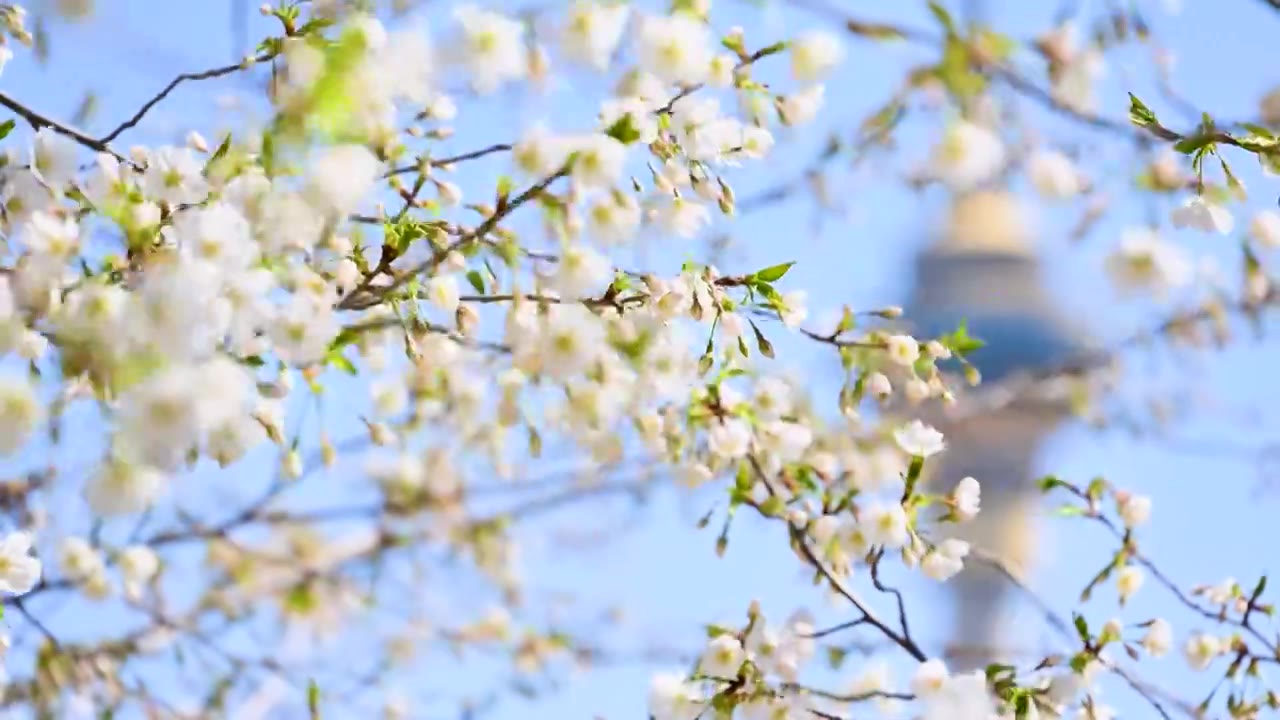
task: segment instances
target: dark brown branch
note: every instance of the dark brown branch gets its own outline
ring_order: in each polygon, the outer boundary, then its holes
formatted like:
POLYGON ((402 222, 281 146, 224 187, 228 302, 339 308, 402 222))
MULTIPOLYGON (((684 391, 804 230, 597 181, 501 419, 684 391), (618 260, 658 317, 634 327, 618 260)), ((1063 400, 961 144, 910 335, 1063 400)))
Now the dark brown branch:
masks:
MULTIPOLYGON (((429 166, 438 168, 469 160, 480 158, 488 155, 511 150, 513 146, 506 143, 498 143, 476 150, 463 153, 453 156, 429 160, 429 166)), ((394 168, 386 172, 383 177, 388 178, 393 176, 418 172, 422 165, 415 163, 394 168)))
POLYGON ((71 126, 57 122, 27 107, 5 93, 0 92, 0 104, 20 116, 35 129, 48 128, 75 141, 81 145, 100 152, 107 152, 126 164, 130 161, 109 148, 105 141, 98 140, 71 126))
POLYGON ((372 273, 359 285, 338 302, 337 309, 364 309, 377 304, 390 293, 400 288, 413 278, 438 266, 449 253, 483 237, 493 230, 503 219, 522 205, 539 196, 553 183, 570 174, 567 166, 527 189, 518 196, 501 206, 473 230, 463 235, 448 247, 434 254, 432 258, 396 277, 389 285, 379 288, 372 298, 363 303, 358 303, 354 301, 368 291, 376 277, 376 273, 372 273))
POLYGON ((275 53, 267 53, 249 59, 244 62, 220 67, 200 72, 180 74, 168 83, 163 89, 153 96, 137 111, 128 119, 121 123, 97 141, 104 146, 118 137, 124 132, 134 127, 160 102, 164 99, 183 82, 216 78, 246 69, 252 65, 269 61, 275 58, 275 53))

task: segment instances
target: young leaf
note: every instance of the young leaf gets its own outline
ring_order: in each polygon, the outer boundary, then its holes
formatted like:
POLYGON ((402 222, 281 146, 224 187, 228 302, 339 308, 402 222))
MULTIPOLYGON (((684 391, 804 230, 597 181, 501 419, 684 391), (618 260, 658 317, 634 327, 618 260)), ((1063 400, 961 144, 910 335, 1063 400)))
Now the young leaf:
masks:
POLYGON ((956 31, 955 23, 948 10, 935 0, 931 0, 928 4, 929 10, 945 29, 948 35, 954 35, 956 31))
POLYGON ((339 352, 331 352, 327 358, 327 363, 353 376, 358 374, 357 369, 350 359, 339 352))
POLYGON ((635 121, 631 114, 627 113, 613 123, 605 132, 605 134, 617 140, 623 144, 628 145, 633 143, 640 139, 641 135, 639 131, 635 126, 635 121))
POLYGON ((758 280, 766 282, 775 282, 783 277, 796 262, 793 261, 768 267, 756 273, 754 277, 758 280))
POLYGON ((1148 127, 1157 123, 1156 115, 1140 100, 1133 93, 1129 93, 1130 105, 1129 115, 1131 123, 1140 127, 1148 127))

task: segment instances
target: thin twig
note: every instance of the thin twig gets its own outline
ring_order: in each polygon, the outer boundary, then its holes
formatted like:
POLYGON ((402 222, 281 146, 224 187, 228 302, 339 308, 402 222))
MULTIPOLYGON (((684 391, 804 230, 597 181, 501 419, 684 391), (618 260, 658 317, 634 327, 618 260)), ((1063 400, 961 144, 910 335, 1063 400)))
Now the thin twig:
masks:
POLYGON ((134 127, 158 104, 183 82, 216 78, 250 68, 252 65, 270 61, 276 57, 275 53, 265 53, 240 63, 215 68, 200 72, 180 74, 172 80, 160 91, 143 104, 140 109, 97 141, 103 145, 111 142, 124 132, 134 127))

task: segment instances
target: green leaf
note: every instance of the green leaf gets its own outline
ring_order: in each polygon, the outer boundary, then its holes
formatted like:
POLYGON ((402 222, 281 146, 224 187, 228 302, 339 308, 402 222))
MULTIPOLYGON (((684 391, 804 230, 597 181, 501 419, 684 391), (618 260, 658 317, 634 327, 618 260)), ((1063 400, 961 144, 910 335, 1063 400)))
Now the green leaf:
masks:
POLYGON ((1086 494, 1095 501, 1099 500, 1108 487, 1107 483, 1104 478, 1099 476, 1092 479, 1086 489, 1086 494))
POLYGON ((300 584, 293 587, 288 593, 285 598, 285 605, 288 610, 295 613, 304 615, 309 613, 317 607, 318 599, 309 586, 305 584, 300 584))
POLYGON ((228 133, 216 149, 210 159, 208 164, 212 164, 226 156, 229 151, 232 139, 232 135, 228 133))
POLYGON ((320 716, 319 704, 320 694, 318 685, 313 678, 308 682, 307 697, 307 702, 309 717, 313 720, 319 720, 320 716))
POLYGON ((1140 100, 1133 93, 1129 93, 1130 105, 1129 115, 1131 123, 1140 127, 1148 127, 1157 123, 1156 115, 1140 100))
POLYGON ((910 463, 905 481, 905 497, 910 497, 914 492, 915 487, 921 476, 924 464, 924 457, 920 456, 913 456, 910 463))
POLYGON ((343 32, 338 41, 327 48, 323 71, 312 87, 306 121, 312 124, 323 135, 337 138, 346 130, 355 108, 354 95, 349 85, 353 72, 364 56, 367 43, 363 31, 352 27, 343 32))
POLYGON ((1071 505, 1063 505, 1054 511, 1054 515, 1061 517, 1068 517, 1083 516, 1085 513, 1085 509, 1079 506, 1071 505))
POLYGON ((956 33, 956 27, 953 19, 948 10, 935 0, 930 0, 928 4, 929 10, 944 28, 950 36, 956 33))
POLYGON ((333 25, 336 21, 330 18, 317 17, 308 21, 297 30, 297 35, 305 35, 317 32, 333 25))
POLYGON ((16 126, 15 120, 11 118, 0 124, 0 139, 7 137, 16 126))
POLYGON ((612 124, 604 133, 625 145, 629 145, 640 139, 641 135, 635 124, 635 121, 631 113, 626 113, 612 124))
POLYGON ((275 137, 273 131, 269 129, 263 133, 261 145, 260 163, 265 174, 269 177, 274 175, 276 156, 276 148, 275 137))
POLYGON ((358 370, 351 360, 340 352, 330 352, 326 359, 328 364, 341 370, 353 376, 358 374, 358 370))
POLYGON ((1173 149, 1184 154, 1191 154, 1201 149, 1213 145, 1213 141, 1210 137, 1200 134, 1185 137, 1174 144, 1173 149))
POLYGON ((938 340, 956 355, 961 357, 985 346, 985 342, 969 336, 967 326, 967 320, 962 320, 956 331, 938 340))
POLYGON ((469 282, 476 292, 483 295, 485 292, 485 287, 483 278, 478 270, 473 269, 466 272, 466 277, 469 282))
POLYGON ((1250 123, 1242 123, 1242 127, 1253 135, 1264 139, 1271 140, 1275 139, 1274 135, 1268 128, 1258 125, 1250 123))
POLYGON ((1066 487, 1067 483, 1056 476, 1052 475, 1048 475, 1039 480, 1037 485, 1042 492, 1048 492, 1058 487, 1066 487))
POLYGON ((760 512, 765 515, 771 517, 778 517, 785 511, 785 504, 781 497, 774 495, 765 500, 760 506, 760 512))
POLYGON ((768 267, 755 273, 753 277, 758 280, 766 282, 775 282, 783 277, 796 262, 793 261, 768 267))
POLYGON ((723 626, 712 624, 710 624, 705 627, 705 632, 708 639, 713 639, 720 636, 733 633, 732 629, 723 626))
POLYGON ((1249 600, 1249 606, 1254 606, 1261 597, 1267 586, 1267 576, 1263 575, 1259 580, 1253 591, 1249 600))
POLYGON ((1088 628, 1087 622, 1083 616, 1079 614, 1075 614, 1073 617, 1073 624, 1082 642, 1088 644, 1091 639, 1088 628))

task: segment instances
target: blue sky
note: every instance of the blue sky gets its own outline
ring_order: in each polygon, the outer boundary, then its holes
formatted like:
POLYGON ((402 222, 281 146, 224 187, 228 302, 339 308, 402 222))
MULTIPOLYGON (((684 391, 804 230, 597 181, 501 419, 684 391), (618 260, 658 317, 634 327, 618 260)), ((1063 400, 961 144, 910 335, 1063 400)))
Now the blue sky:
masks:
MULTIPOLYGON (((1171 382, 1203 404, 1160 440, 1069 425, 1048 444, 1039 467, 1079 481, 1098 475, 1155 497, 1154 523, 1144 533, 1144 547, 1182 587, 1232 576, 1247 584, 1273 565, 1280 532, 1272 521, 1280 499, 1260 489, 1259 450, 1275 437, 1280 386, 1270 380, 1276 343, 1252 340, 1242 327, 1238 343, 1229 350, 1178 357, 1133 352, 1130 372, 1136 389, 1167 389, 1171 382)), ((834 621, 846 617, 809 586, 776 529, 740 518, 725 559, 713 555, 714 529, 698 532, 693 524, 721 495, 712 487, 683 498, 660 492, 646 508, 567 512, 529 530, 527 573, 543 597, 586 587, 583 608, 623 604, 632 623, 619 644, 656 638, 682 649, 697 650, 702 622, 741 620, 749 600, 758 598, 767 614, 782 617, 805 606, 834 621), (634 511, 640 521, 607 543, 578 541, 571 551, 536 540, 540 529, 570 528, 580 536, 613 528, 634 511)), ((876 308, 906 299, 910 261, 945 200, 936 190, 917 194, 890 180, 924 155, 937 120, 908 122, 897 153, 833 178, 850 212, 816 224, 813 202, 801 198, 717 227, 732 232, 734 243, 719 265, 729 273, 791 260, 797 261, 786 286, 808 288, 813 308, 876 308)), ((97 16, 83 26, 52 28, 52 62, 42 69, 22 50, 0 76, 0 88, 47 115, 68 118, 87 89, 97 92, 100 107, 87 129, 101 132, 125 116, 176 74, 225 64, 239 53, 229 3, 206 0, 99 0, 97 16)), ((1151 208, 1125 193, 1126 178, 1133 174, 1132 154, 1125 142, 1044 114, 1038 106, 1019 101, 1049 136, 1079 147, 1087 170, 1113 187, 1114 209, 1085 240, 1072 245, 1067 238, 1080 208, 1040 208, 1040 241, 1055 294, 1072 317, 1105 343, 1149 326, 1164 314, 1159 306, 1122 300, 1101 278, 1101 263, 1124 227, 1145 221, 1151 208)), ((1280 15, 1256 0, 1184 0, 1181 15, 1167 16, 1156 1, 1145 3, 1156 35, 1179 53, 1174 81, 1184 96, 1226 118, 1249 118, 1268 80, 1265 51, 1280 28, 1280 15)), ((930 58, 926 50, 855 42, 827 94, 828 106, 817 125, 785 140, 765 169, 748 167, 739 172, 738 197, 799 174, 820 149, 826 128, 851 127, 891 93, 906 66, 930 58)), ((512 138, 517 124, 543 119, 556 125, 583 126, 607 85, 578 73, 543 97, 528 94, 485 101, 481 113, 460 102, 464 126, 438 153, 463 151, 512 138)), ((571 680, 556 696, 527 706, 514 699, 496 707, 492 718, 636 717, 642 707, 652 666, 625 664, 571 680)), ((219 97, 253 89, 245 79, 234 77, 183 87, 117 144, 179 142, 189 128, 210 136, 236 118, 220 107, 219 97)), ((1073 598, 1114 548, 1101 531, 1078 523, 1046 518, 1047 552, 1034 584, 1046 598, 1073 598)), ((720 28, 742 23, 754 45, 823 23, 821 19, 795 11, 717 0, 720 28)), ((1130 53, 1132 78, 1114 64, 1099 92, 1102 115, 1125 118, 1128 90, 1134 90, 1172 126, 1188 126, 1153 87, 1141 53, 1130 53)), ((1022 38, 1044 27, 1060 3, 987 0, 987 9, 1001 30, 1022 38)), ((781 360, 810 378, 816 393, 839 388, 836 360, 805 343, 776 340, 781 360)), ((1122 617, 1135 623, 1159 614, 1171 619, 1180 638, 1196 626, 1165 592, 1150 582, 1122 617)), ((904 582, 912 591, 916 634, 933 647, 942 641, 942 596, 922 583, 904 582)), ((1246 206, 1236 212, 1240 230, 1253 210, 1275 206, 1280 184, 1257 173, 1254 161, 1242 156, 1233 165, 1252 193, 1246 206)), ((1196 702, 1211 688, 1212 677, 1190 677, 1179 657, 1148 663, 1145 676, 1167 687, 1184 688, 1196 702)), ((930 28, 923 0, 894 3, 843 3, 865 17, 930 28)), ((1195 254, 1216 258, 1228 274, 1238 272, 1238 239, 1179 233, 1174 236, 1195 254)), ((662 241, 619 261, 671 271, 702 247, 662 241)), ((507 164, 498 158, 473 164, 459 172, 465 189, 496 178, 507 164)), ((1086 611, 1095 626, 1116 613, 1113 592, 1100 592, 1086 611)), ((1107 687, 1106 698, 1132 717, 1148 716, 1127 690, 1107 687)), ((442 664, 438 676, 395 681, 458 688, 464 681, 442 664)), ((251 484, 272 472, 269 458, 236 474, 251 484)), ((247 2, 249 38, 270 29, 247 2)), ((778 68, 763 67, 761 77, 782 78, 778 68)), ((1086 16, 1107 4, 1082 2, 1086 16)))

